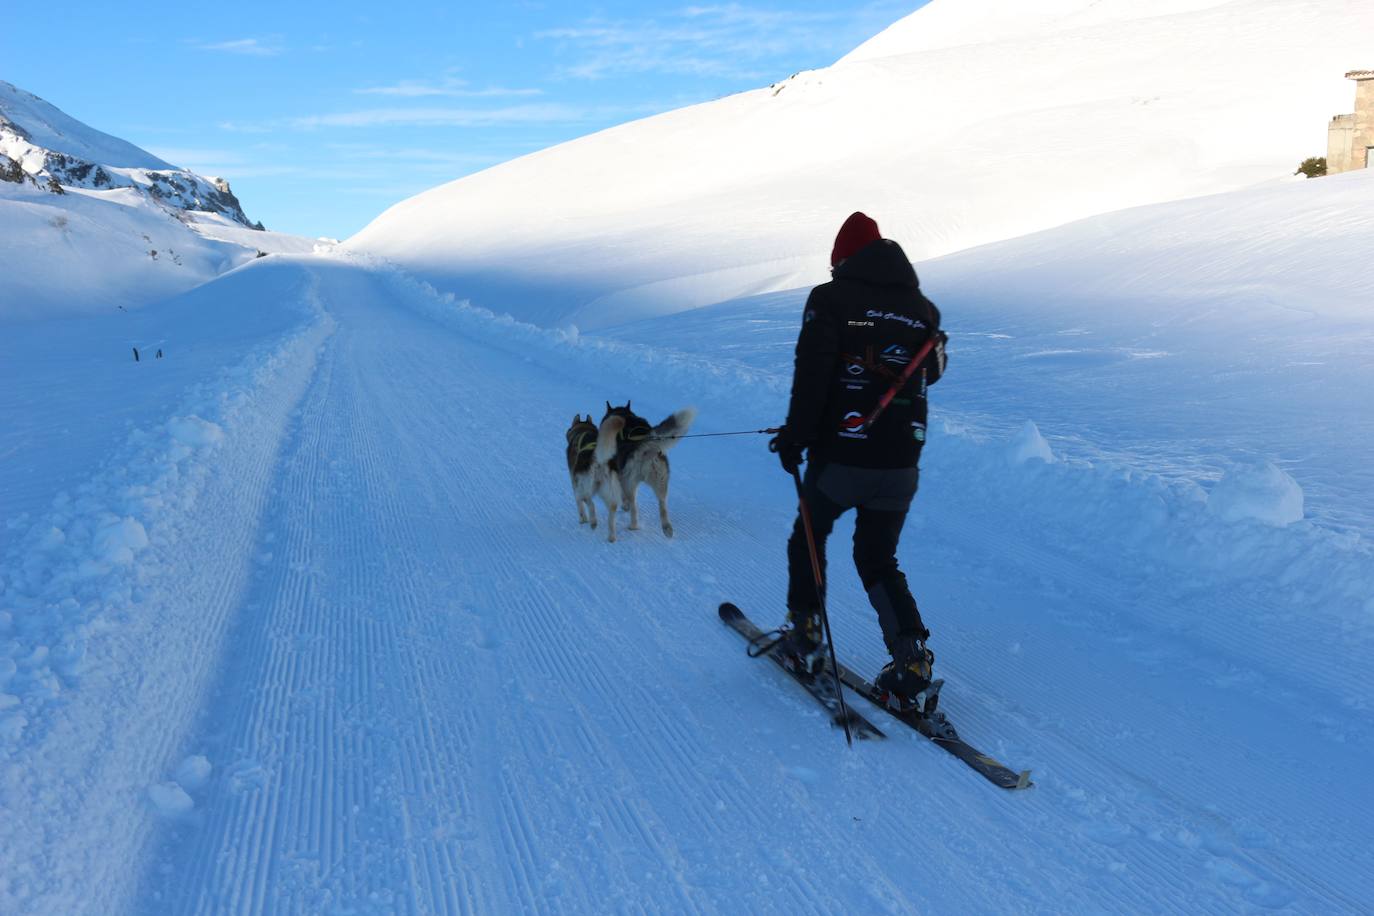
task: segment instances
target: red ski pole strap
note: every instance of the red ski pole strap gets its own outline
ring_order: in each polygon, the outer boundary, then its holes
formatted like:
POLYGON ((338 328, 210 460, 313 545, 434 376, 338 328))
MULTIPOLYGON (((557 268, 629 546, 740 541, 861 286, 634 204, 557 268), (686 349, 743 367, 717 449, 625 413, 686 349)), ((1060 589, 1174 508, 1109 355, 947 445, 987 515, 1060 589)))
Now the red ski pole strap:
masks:
POLYGON ((897 380, 881 397, 872 411, 865 417, 849 417, 842 422, 842 430, 857 430, 869 427, 878 419, 896 396, 908 383, 919 365, 925 360, 939 339, 940 330, 934 329, 926 343, 921 347, 897 380))

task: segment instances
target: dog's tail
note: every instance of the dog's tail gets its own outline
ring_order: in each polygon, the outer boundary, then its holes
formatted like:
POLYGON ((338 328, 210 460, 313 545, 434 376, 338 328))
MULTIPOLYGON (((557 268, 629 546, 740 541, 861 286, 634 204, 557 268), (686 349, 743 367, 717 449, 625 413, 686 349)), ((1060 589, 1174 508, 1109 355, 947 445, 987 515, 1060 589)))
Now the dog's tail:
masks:
POLYGON ((650 439, 659 450, 665 452, 672 448, 688 431, 698 412, 695 407, 689 407, 677 411, 668 418, 653 428, 650 439))
POLYGON ((618 438, 625 425, 625 419, 618 415, 612 415, 604 420, 600 426, 594 456, 594 462, 601 464, 606 464, 617 455, 618 438))

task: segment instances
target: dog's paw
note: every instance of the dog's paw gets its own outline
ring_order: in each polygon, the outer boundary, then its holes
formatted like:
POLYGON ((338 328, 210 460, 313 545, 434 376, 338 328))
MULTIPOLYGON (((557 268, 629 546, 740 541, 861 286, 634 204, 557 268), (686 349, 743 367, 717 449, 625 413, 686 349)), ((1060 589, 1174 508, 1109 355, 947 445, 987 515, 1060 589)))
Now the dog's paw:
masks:
POLYGON ((672 539, 674 535, 674 530, 671 524, 664 524, 662 529, 665 537, 672 539))

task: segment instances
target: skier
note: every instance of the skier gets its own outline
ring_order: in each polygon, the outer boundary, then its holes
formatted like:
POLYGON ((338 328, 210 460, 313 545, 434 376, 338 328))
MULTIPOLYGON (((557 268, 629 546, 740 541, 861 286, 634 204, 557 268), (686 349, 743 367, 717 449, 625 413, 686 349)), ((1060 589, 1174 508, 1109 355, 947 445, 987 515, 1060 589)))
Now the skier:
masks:
MULTIPOLYGON (((795 353, 795 364, 787 422, 770 444, 788 473, 796 475, 806 457, 801 492, 809 511, 823 583, 826 540, 837 518, 851 507, 857 510, 853 549, 856 568, 877 615, 891 660, 873 682, 897 708, 910 709, 931 681, 932 654, 925 645, 929 636, 895 554, 908 509, 918 487, 918 461, 926 436, 927 410, 926 387, 939 379, 945 367, 945 335, 940 329, 940 310, 921 293, 915 271, 897 242, 881 237, 876 221, 857 211, 842 224, 831 254, 832 280, 813 289, 807 301, 795 353), (903 386, 901 374, 934 334, 934 344, 903 386), (900 384, 886 410, 869 426, 863 423, 884 395, 900 384)), ((803 520, 800 511, 788 544, 788 617, 778 649, 790 663, 813 674, 820 673, 826 656, 818 590, 803 520)))

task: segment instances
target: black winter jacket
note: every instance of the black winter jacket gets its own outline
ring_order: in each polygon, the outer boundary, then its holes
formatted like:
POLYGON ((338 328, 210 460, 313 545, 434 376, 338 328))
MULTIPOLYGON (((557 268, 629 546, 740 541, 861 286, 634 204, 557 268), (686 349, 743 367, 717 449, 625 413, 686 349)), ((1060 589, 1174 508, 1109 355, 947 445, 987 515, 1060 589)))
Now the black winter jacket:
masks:
POLYGON ((844 430, 845 417, 867 415, 933 333, 939 333, 940 311, 921 293, 915 272, 898 243, 884 239, 869 244, 835 268, 832 280, 813 289, 807 301, 797 345, 793 381, 785 436, 808 447, 809 461, 872 468, 916 467, 926 435, 927 410, 926 387, 938 380, 943 366, 934 349, 870 429, 844 430))

